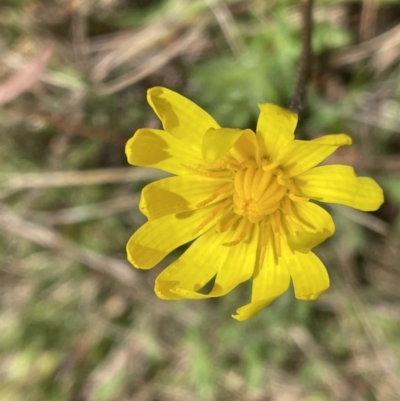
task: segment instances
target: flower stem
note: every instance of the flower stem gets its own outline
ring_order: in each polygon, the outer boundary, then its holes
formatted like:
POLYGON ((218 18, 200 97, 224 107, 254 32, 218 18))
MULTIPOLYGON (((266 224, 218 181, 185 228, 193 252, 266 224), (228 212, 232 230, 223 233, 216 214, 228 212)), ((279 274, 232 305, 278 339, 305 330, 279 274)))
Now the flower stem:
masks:
POLYGON ((300 5, 301 9, 302 29, 302 46, 299 64, 299 72, 297 84, 293 95, 290 100, 288 108, 293 112, 300 113, 304 110, 306 101, 306 87, 310 80, 311 74, 312 54, 311 43, 313 23, 312 12, 313 4, 313 0, 302 0, 300 5))

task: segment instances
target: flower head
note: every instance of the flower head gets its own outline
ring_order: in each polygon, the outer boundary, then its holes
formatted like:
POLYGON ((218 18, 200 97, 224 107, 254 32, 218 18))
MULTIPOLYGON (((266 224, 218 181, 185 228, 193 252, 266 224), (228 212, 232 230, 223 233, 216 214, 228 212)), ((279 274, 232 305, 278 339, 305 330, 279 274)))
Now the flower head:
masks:
POLYGON ((334 224, 329 214, 322 208, 309 200, 342 204, 365 211, 376 210, 383 202, 382 190, 374 180, 364 177, 357 177, 351 167, 339 165, 316 166, 340 146, 351 144, 351 138, 345 134, 328 135, 309 141, 293 139, 298 115, 273 104, 259 104, 260 112, 256 131, 225 128, 221 128, 210 115, 186 98, 166 88, 156 87, 148 90, 148 102, 162 122, 164 130, 140 128, 126 144, 126 153, 130 164, 161 169, 175 175, 149 184, 143 190, 139 209, 149 220, 133 234, 127 245, 128 260, 137 268, 149 270, 180 245, 194 241, 183 255, 163 270, 156 280, 155 293, 162 299, 176 300, 185 298, 200 299, 225 295, 239 284, 253 278, 251 302, 237 310, 234 319, 244 320, 252 316, 285 292, 292 280, 296 298, 306 300, 315 299, 329 287, 329 277, 323 264, 311 249, 334 233, 334 224), (199 291, 214 278, 213 289, 207 294, 199 291))

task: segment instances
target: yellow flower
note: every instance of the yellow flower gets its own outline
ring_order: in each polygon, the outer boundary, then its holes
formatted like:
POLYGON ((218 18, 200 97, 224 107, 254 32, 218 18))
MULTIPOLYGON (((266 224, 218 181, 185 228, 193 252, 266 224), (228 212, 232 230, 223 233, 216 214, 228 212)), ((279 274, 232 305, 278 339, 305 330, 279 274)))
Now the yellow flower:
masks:
POLYGON ((166 255, 183 244, 194 241, 183 255, 163 270, 156 280, 155 291, 158 297, 169 300, 196 299, 224 296, 239 284, 252 278, 253 282, 251 302, 239 308, 233 317, 238 320, 248 319, 286 291, 292 279, 296 298, 304 300, 315 299, 329 287, 329 278, 323 263, 310 250, 334 233, 334 224, 329 214, 309 199, 342 204, 366 211, 376 210, 383 202, 382 190, 373 179, 356 176, 352 167, 337 165, 316 166, 340 146, 351 144, 351 138, 344 134, 328 135, 309 141, 293 139, 298 115, 272 104, 259 104, 260 112, 256 131, 222 128, 203 110, 186 98, 168 89, 157 87, 148 90, 148 102, 162 122, 164 130, 140 128, 125 146, 129 164, 156 168, 177 175, 148 184, 143 190, 139 209, 149 220, 133 234, 127 245, 128 260, 137 268, 150 269, 160 262, 166 255), (198 291, 215 278, 212 290, 207 295, 198 291))

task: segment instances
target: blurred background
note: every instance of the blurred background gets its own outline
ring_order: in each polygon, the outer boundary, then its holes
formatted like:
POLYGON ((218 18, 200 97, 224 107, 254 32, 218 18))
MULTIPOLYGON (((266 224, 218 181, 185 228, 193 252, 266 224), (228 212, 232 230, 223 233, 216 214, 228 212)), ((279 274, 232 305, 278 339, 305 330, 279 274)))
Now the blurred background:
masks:
POLYGON ((399 248, 400 166, 400 4, 396 1, 316 1, 314 13, 314 77, 308 92, 308 108, 300 123, 296 136, 308 139, 327 133, 349 133, 354 146, 340 150, 328 161, 353 165, 358 174, 372 176, 385 188, 386 202, 378 212, 368 214, 342 207, 328 207, 338 227, 335 236, 316 249, 331 275, 331 288, 315 302, 295 301, 291 290, 251 320, 240 324, 229 316, 250 298, 250 285, 246 283, 221 300, 167 302, 157 299, 153 291, 154 278, 184 247, 150 272, 135 271, 125 260, 125 244, 132 233, 146 220, 138 211, 139 192, 145 184, 161 176, 158 171, 127 166, 123 144, 139 127, 159 127, 159 122, 145 101, 146 89, 159 84, 178 91, 208 110, 222 126, 254 128, 258 114, 257 102, 274 102, 286 107, 295 87, 300 45, 299 1, 289 0, 1 0, 0 13, 0 400, 5 401, 304 401, 400 401, 400 252, 399 248))

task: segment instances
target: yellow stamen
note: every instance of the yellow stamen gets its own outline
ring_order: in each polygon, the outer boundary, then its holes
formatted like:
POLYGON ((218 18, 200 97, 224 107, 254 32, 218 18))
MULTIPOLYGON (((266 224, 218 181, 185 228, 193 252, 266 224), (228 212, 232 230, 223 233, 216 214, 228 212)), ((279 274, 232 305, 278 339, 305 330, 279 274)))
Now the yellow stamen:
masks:
POLYGON ((191 172, 197 175, 198 175, 211 178, 231 178, 231 172, 227 171, 216 171, 202 170, 201 167, 196 168, 186 165, 181 165, 191 172))
POLYGON ((289 227, 295 230, 295 231, 299 231, 302 230, 302 226, 300 222, 295 218, 292 209, 292 205, 291 201, 288 196, 287 198, 286 196, 283 206, 283 211, 285 214, 285 218, 288 223, 289 223, 289 227))
POLYGON ((223 210, 227 208, 230 204, 231 206, 231 200, 229 199, 227 199, 218 206, 211 212, 195 230, 193 234, 195 235, 196 234, 200 231, 214 218, 223 210))
POLYGON ((261 240, 261 246, 259 260, 259 264, 261 267, 263 263, 265 258, 265 255, 269 240, 270 236, 270 227, 269 223, 265 225, 265 221, 264 219, 263 224, 261 230, 262 239, 261 240))
POLYGON ((275 247, 277 254, 278 257, 281 256, 281 235, 280 231, 281 227, 280 211, 278 209, 274 215, 274 235, 275 247))
POLYGON ((309 201, 309 198, 302 197, 294 194, 293 193, 289 193, 288 196, 292 201, 297 202, 302 202, 309 201))
POLYGON ((287 187, 279 185, 275 176, 271 170, 266 172, 259 168, 248 168, 236 172, 234 179, 234 192, 233 196, 234 208, 235 213, 242 216, 246 216, 252 223, 259 223, 265 217, 278 209, 287 191, 287 187))
POLYGON ((236 239, 232 241, 225 243, 222 244, 223 246, 230 247, 237 245, 245 239, 252 226, 252 224, 249 220, 245 219, 242 219, 237 228, 235 232, 235 237, 240 231, 240 233, 236 239))
POLYGON ((287 181, 286 179, 286 186, 287 186, 289 190, 288 197, 295 202, 298 202, 309 201, 309 198, 301 197, 303 196, 296 195, 296 188, 294 183, 292 180, 288 179, 287 181))
POLYGON ((206 199, 196 205, 196 207, 200 208, 205 206, 212 202, 220 196, 221 196, 221 200, 226 198, 231 195, 233 191, 232 185, 233 184, 229 183, 218 190, 212 195, 206 199))
POLYGON ((284 177, 283 172, 279 169, 277 169, 276 172, 276 180, 278 184, 282 186, 286 186, 287 185, 287 181, 284 177))
POLYGON ((256 162, 252 160, 247 160, 247 161, 240 163, 240 169, 249 168, 256 168, 257 166, 256 162))
POLYGON ((270 171, 278 167, 279 166, 275 163, 271 163, 267 160, 264 159, 261 164, 261 166, 262 170, 266 172, 266 171, 270 171))
POLYGON ((240 175, 240 178, 243 182, 243 189, 244 197, 247 199, 251 198, 251 192, 252 186, 256 173, 256 169, 252 168, 244 170, 243 170, 237 173, 237 175, 240 175))
POLYGON ((235 171, 241 169, 241 167, 240 163, 234 160, 225 160, 221 161, 221 160, 204 167, 208 170, 233 170, 235 171))
POLYGON ((257 173, 256 173, 252 188, 251 195, 251 197, 256 198, 260 198, 268 187, 273 177, 272 173, 267 173, 261 169, 257 169, 257 173))
POLYGON ((228 222, 223 225, 221 225, 221 220, 217 223, 216 230, 218 232, 225 232, 235 224, 242 216, 235 214, 234 215, 234 216, 229 219, 228 222))

